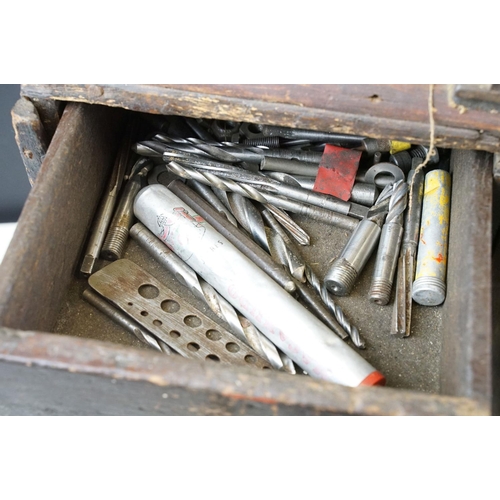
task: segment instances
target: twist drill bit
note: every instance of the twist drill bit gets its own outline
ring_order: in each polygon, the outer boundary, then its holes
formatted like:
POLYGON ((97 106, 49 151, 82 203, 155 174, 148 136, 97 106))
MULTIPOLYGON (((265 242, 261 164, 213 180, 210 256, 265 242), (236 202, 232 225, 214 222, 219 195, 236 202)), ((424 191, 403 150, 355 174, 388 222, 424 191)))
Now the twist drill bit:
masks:
POLYGON ((135 336, 142 342, 148 345, 156 350, 168 355, 173 353, 172 349, 163 341, 155 337, 123 312, 111 304, 91 289, 85 289, 82 295, 84 299, 103 313, 116 323, 135 336))
MULTIPOLYGON (((226 192, 213 187, 213 192, 226 207, 234 214, 238 221, 249 233, 253 234, 256 232, 263 236, 256 241, 267 251, 269 251, 265 238, 262 220, 260 212, 255 213, 255 208, 250 200, 236 193, 226 192)), ((268 203, 263 206, 274 215, 276 219, 290 234, 300 245, 310 245, 310 237, 286 212, 268 203)))
MULTIPOLYGON (((308 267, 310 268, 279 225, 274 219, 271 213, 264 209, 262 215, 269 227, 267 231, 272 258, 288 269, 291 274, 295 277, 295 281, 299 295, 317 317, 324 323, 337 335, 342 339, 346 339, 348 335, 335 316, 319 301, 315 291, 306 285, 304 274, 308 267)), ((357 338, 357 342, 361 345, 361 341, 357 338)))
POLYGON ((400 337, 410 337, 411 327, 412 299, 412 287, 415 270, 415 261, 418 243, 424 184, 424 173, 422 169, 416 170, 419 164, 424 160, 419 158, 413 160, 412 167, 407 178, 409 186, 408 207, 404 227, 403 239, 398 267, 396 286, 396 295, 391 326, 391 334, 400 337))
POLYGON ((224 204, 210 188, 210 187, 195 180, 191 180, 186 184, 190 187, 201 196, 217 210, 222 216, 226 217, 229 222, 237 227, 238 223, 234 216, 232 215, 230 210, 228 210, 224 204))
POLYGON ((334 196, 322 193, 311 191, 275 180, 268 177, 261 173, 256 173, 231 165, 218 162, 194 162, 182 159, 177 162, 194 168, 200 171, 214 173, 220 178, 227 179, 255 186, 262 191, 280 195, 316 206, 324 208, 346 215, 350 215, 359 219, 365 217, 368 212, 368 208, 364 206, 349 202, 344 201, 334 196))
POLYGON ((394 183, 392 192, 389 203, 389 210, 383 227, 381 233, 380 240, 370 292, 370 301, 374 302, 380 305, 386 305, 389 301, 398 258, 403 230, 403 214, 406 208, 407 202, 408 184, 402 180, 394 183))
POLYGON ((306 215, 316 216, 316 218, 323 221, 342 228, 352 230, 357 226, 358 222, 351 217, 328 210, 291 200, 267 193, 263 193, 251 185, 241 182, 236 182, 230 179, 222 179, 218 176, 210 172, 197 170, 173 161, 167 164, 169 170, 180 177, 187 179, 193 179, 221 190, 235 192, 254 200, 264 204, 270 203, 283 209, 306 215))
POLYGON ((326 285, 321 281, 308 264, 306 264, 305 271, 307 280, 321 298, 324 303, 333 314, 338 322, 347 333, 355 346, 361 349, 365 349, 366 345, 357 328, 347 320, 341 307, 337 304, 335 302, 328 292, 326 285))
POLYGON ((142 187, 142 181, 152 167, 152 163, 147 158, 140 158, 135 164, 132 169, 133 174, 127 182, 121 195, 120 200, 103 245, 101 252, 102 257, 107 260, 116 260, 120 258, 123 253, 128 237, 129 229, 132 225, 134 217, 133 212, 133 205, 135 197, 142 187))
POLYGON ((130 230, 131 237, 164 267, 169 270, 178 281, 192 291, 195 296, 205 302, 216 315, 230 326, 230 330, 241 340, 251 347, 272 365, 276 369, 283 369, 284 365, 276 347, 245 318, 241 315, 210 285, 201 278, 181 259, 176 255, 142 224, 136 223, 130 230))

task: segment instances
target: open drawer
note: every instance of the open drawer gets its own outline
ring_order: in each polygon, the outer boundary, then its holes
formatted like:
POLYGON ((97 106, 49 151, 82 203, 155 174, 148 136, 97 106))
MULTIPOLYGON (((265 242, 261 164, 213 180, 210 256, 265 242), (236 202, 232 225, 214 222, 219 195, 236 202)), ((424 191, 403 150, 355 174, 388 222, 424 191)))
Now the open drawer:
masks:
MULTIPOLYGON (((326 130, 324 115, 315 123, 313 105, 295 106, 296 118, 290 118, 290 102, 271 104, 264 98, 259 102, 253 89, 254 110, 248 106, 248 89, 233 89, 229 104, 223 109, 216 99, 192 100, 193 89, 174 89, 162 109, 149 101, 151 109, 144 109, 132 98, 126 102, 100 102, 102 89, 87 85, 86 94, 71 95, 71 87, 63 95, 59 85, 52 88, 26 86, 23 92, 34 97, 55 97, 69 101, 90 101, 98 104, 68 103, 54 135, 0 271, 0 371, 3 379, 0 388, 0 413, 23 414, 268 414, 287 415, 340 414, 349 415, 496 414, 492 312, 493 153, 455 149, 451 154, 452 190, 447 296, 443 306, 415 316, 418 333, 406 339, 387 339, 379 325, 393 310, 382 313, 378 319, 365 307, 367 294, 350 313, 354 322, 359 308, 360 328, 368 340, 367 359, 388 377, 388 387, 349 388, 303 376, 198 362, 175 356, 164 356, 143 348, 80 299, 83 281, 77 274, 88 231, 115 156, 125 123, 133 112, 150 112, 300 126, 326 130)), ((390 129, 394 124, 389 117, 380 119, 380 137, 426 142, 418 126, 399 135, 390 129)), ((131 245, 126 256, 153 272, 158 269, 131 245)), ((437 145, 456 147, 459 139, 441 134, 437 145)), ((464 145, 495 151, 496 146, 474 143, 464 137, 464 145)), ((349 133, 367 134, 366 124, 349 126, 349 133)), ((308 227, 313 238, 320 239, 325 227, 308 227)), ((324 255, 323 262, 336 255, 324 255)))

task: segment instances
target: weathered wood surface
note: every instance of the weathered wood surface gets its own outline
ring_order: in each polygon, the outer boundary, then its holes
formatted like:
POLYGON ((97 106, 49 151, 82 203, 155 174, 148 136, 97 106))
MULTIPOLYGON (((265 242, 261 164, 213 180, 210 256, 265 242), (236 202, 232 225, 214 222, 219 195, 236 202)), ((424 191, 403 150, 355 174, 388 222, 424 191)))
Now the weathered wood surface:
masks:
POLYGON ((467 397, 491 402, 492 394, 492 249, 492 155, 483 152, 461 151, 453 151, 451 160, 452 172, 452 208, 451 213, 447 281, 447 296, 443 307, 445 317, 441 358, 441 393, 450 395, 467 397))
MULTIPOLYGON (((409 141, 415 143, 428 144, 430 135, 428 109, 429 85, 236 85, 232 84, 216 85, 148 85, 144 84, 124 85, 38 85, 24 84, 21 91, 23 95, 33 98, 50 98, 67 101, 87 102, 158 114, 170 114, 282 125, 292 127, 366 135, 377 138, 391 138, 409 141)), ((466 108, 453 102, 453 85, 435 85, 434 98, 437 146, 464 149, 479 149, 489 151, 500 151, 500 118, 497 113, 466 108)))
POLYGON ((52 138, 58 126, 64 107, 64 102, 46 98, 33 98, 32 101, 37 110, 46 132, 49 143, 52 138))
POLYGON ((16 102, 11 112, 13 126, 15 133, 15 137, 31 186, 33 186, 46 153, 49 141, 43 124, 37 110, 33 104, 29 99, 23 97, 16 102))
POLYGON ((123 112, 100 106, 69 104, 66 109, 45 157, 36 182, 23 209, 11 244, 0 267, 0 325, 24 329, 51 330, 73 272, 79 260, 79 255, 116 150, 117 136, 123 112))
POLYGON ((88 339, 77 339, 64 336, 34 332, 20 332, 0 327, 0 414, 31 415, 263 415, 487 415, 489 410, 486 406, 469 399, 439 396, 385 388, 349 388, 304 377, 247 368, 228 367, 185 359, 179 356, 168 356, 88 339))

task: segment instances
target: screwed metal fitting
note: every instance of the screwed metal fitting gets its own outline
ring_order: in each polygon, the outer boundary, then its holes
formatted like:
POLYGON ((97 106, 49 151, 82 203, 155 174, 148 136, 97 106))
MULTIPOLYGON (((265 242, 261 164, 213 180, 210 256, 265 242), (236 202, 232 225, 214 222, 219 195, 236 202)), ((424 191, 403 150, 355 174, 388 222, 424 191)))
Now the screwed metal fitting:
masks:
POLYGON ((400 181, 394 185, 393 191, 389 205, 389 211, 384 225, 382 229, 372 282, 369 296, 371 301, 381 305, 385 305, 389 302, 391 293, 394 276, 397 264, 403 231, 403 214, 407 204, 408 185, 404 182, 400 181))
POLYGON ((137 168, 143 166, 141 171, 128 180, 125 186, 105 240, 101 252, 101 257, 107 260, 115 260, 120 259, 123 254, 128 238, 129 230, 132 225, 134 219, 133 208, 134 199, 142 186, 142 180, 149 171, 153 164, 147 159, 141 158, 132 169, 137 172, 137 168))
MULTIPOLYGON (((409 152, 412 158, 421 158, 425 159, 429 150, 427 146, 419 145, 414 148, 412 148, 409 152)), ((429 161, 429 165, 435 164, 439 163, 439 154, 437 148, 434 148, 433 154, 431 156, 429 161)))
POLYGON ((400 168, 407 175, 412 166, 412 157, 409 152, 405 150, 389 156, 389 162, 394 164, 400 168))
POLYGON ((370 257, 378 241, 381 231, 380 225, 370 219, 363 219, 352 234, 350 238, 339 257, 335 260, 325 277, 325 284, 329 291, 336 295, 344 296, 350 293, 357 278, 370 257))
POLYGON ((419 244, 418 248, 416 272, 412 290, 412 297, 415 302, 425 306, 433 306, 440 305, 446 298, 446 279, 448 244, 451 184, 451 177, 449 173, 443 170, 435 170, 428 173, 425 177, 425 183, 419 244))

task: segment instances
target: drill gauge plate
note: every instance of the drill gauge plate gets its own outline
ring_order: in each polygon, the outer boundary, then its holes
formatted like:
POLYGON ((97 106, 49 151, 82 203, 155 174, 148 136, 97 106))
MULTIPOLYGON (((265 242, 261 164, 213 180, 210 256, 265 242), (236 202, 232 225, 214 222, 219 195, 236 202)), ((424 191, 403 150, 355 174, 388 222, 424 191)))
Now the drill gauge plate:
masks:
POLYGON ((97 292, 110 301, 174 350, 185 357, 239 365, 251 365, 260 368, 271 368, 271 366, 254 351, 217 323, 212 320, 137 265, 127 259, 119 259, 89 277, 89 285, 97 292))

